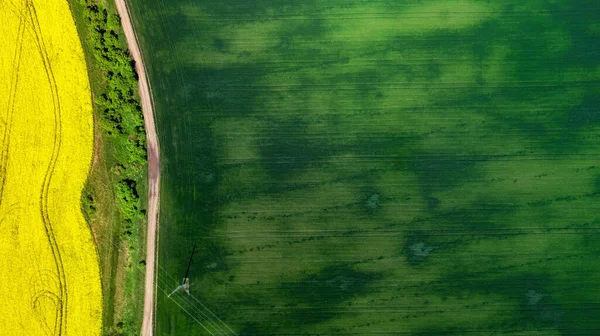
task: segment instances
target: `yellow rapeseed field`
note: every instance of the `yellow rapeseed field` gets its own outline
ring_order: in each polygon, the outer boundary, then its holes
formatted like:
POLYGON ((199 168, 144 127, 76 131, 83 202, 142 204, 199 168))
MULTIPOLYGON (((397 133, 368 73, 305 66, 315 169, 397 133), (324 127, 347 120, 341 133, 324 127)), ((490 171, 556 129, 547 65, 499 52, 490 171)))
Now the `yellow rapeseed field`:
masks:
POLYGON ((93 122, 90 90, 83 53, 67 0, 0 0, 0 111, 0 335, 73 335, 101 335, 102 303, 98 257, 92 235, 80 211, 80 196, 91 162, 93 147, 93 122))

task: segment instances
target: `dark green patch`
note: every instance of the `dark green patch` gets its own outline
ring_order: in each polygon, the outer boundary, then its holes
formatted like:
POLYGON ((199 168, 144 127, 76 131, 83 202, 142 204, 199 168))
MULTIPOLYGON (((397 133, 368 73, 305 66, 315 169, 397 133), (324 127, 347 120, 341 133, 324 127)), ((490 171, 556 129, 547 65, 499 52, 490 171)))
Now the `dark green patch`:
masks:
POLYGON ((407 168, 418 176, 422 190, 428 197, 433 192, 457 186, 467 181, 478 177, 477 164, 486 160, 486 158, 481 156, 458 153, 442 153, 418 152, 410 157, 407 166, 407 168))
POLYGON ((296 282, 282 282, 281 287, 282 291, 290 296, 290 302, 298 306, 288 316, 294 324, 299 326, 318 323, 333 318, 337 313, 335 308, 345 301, 354 298, 367 294, 366 290, 369 283, 380 278, 381 274, 359 272, 346 265, 334 265, 323 268, 320 272, 311 274, 303 278, 296 282))
POLYGON ((282 289, 290 295, 295 301, 317 307, 330 306, 338 304, 352 297, 360 295, 368 284, 381 276, 375 274, 359 272, 346 265, 338 265, 326 267, 318 273, 311 274, 297 282, 292 282, 282 283, 282 289))
POLYGON ((288 177, 312 165, 317 164, 328 156, 335 153, 335 149, 328 146, 319 139, 310 136, 307 132, 307 123, 301 120, 289 120, 291 121, 281 122, 272 121, 272 128, 271 132, 266 132, 259 142, 259 146, 260 152, 267 170, 274 179, 281 179, 284 177, 288 177))
POLYGON ((570 112, 568 122, 568 126, 576 128, 590 126, 597 124, 600 120, 600 97, 594 96, 586 96, 583 100, 580 105, 575 106, 570 112))

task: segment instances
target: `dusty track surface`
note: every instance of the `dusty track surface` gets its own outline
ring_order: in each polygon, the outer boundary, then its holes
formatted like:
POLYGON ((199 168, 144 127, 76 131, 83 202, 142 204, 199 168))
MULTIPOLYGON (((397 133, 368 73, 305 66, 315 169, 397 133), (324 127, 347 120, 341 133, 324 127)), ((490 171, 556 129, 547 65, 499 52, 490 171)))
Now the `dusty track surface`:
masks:
POLYGON ((154 120, 152 94, 147 77, 142 57, 125 0, 115 0, 130 51, 135 62, 139 80, 138 85, 145 125, 147 140, 149 179, 147 245, 146 262, 144 312, 141 336, 151 336, 153 333, 155 298, 156 291, 155 284, 156 271, 158 220, 160 176, 160 161, 158 141, 154 120))

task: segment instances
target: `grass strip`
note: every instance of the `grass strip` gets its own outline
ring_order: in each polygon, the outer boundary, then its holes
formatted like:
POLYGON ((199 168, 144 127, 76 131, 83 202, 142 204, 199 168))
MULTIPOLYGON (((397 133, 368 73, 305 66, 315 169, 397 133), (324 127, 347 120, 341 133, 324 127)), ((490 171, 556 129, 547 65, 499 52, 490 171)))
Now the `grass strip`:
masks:
POLYGON ((103 286, 103 335, 139 335, 142 317, 143 284, 145 261, 145 209, 147 189, 146 141, 144 123, 137 88, 137 76, 114 5, 108 1, 85 0, 69 0, 78 28, 86 56, 94 104, 96 150, 93 165, 82 198, 82 209, 94 233, 100 256, 103 286))

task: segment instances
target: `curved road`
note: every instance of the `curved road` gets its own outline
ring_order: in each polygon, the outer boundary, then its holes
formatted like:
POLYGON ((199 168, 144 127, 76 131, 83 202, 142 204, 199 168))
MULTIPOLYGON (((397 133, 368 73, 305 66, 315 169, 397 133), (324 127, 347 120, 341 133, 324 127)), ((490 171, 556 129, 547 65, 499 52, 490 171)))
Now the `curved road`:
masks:
POLYGON ((156 248, 158 237, 158 220, 160 176, 160 161, 158 141, 154 119, 152 94, 138 43, 125 0, 115 0, 129 49, 136 65, 136 70, 139 77, 138 87, 144 117, 147 140, 149 185, 147 241, 146 263, 144 309, 141 336, 152 336, 153 332, 155 300, 156 290, 155 285, 157 252, 156 248))

